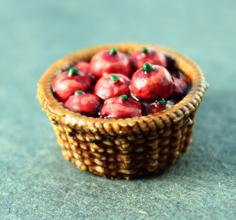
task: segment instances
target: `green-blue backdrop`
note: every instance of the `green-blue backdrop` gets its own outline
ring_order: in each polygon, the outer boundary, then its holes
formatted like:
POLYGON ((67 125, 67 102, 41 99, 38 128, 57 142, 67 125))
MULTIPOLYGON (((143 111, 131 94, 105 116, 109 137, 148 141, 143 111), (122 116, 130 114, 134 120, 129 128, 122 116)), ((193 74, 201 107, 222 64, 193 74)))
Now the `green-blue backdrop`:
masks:
POLYGON ((236 43, 236 0, 201 0, 195 1, 187 0, 171 1, 143 0, 96 1, 86 0, 51 1, 41 0, 36 1, 30 0, 0 0, 0 143, 0 219, 47 219, 213 219, 236 219, 236 116, 235 112, 236 94, 236 63, 235 59, 236 43), (210 84, 210 88, 206 98, 199 111, 191 148, 177 164, 161 176, 133 181, 112 181, 79 171, 63 159, 51 128, 45 115, 41 111, 36 99, 36 84, 41 75, 50 64, 59 58, 75 50, 102 43, 125 41, 144 42, 164 45, 184 53, 192 58, 202 67, 210 84))

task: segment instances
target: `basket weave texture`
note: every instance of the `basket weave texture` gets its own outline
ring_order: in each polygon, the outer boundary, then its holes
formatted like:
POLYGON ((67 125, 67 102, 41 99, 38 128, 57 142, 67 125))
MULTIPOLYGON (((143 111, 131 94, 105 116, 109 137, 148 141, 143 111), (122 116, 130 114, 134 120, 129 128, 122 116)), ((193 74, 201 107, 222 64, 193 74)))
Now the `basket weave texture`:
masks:
POLYGON ((207 88, 207 84, 203 74, 197 65, 184 56, 170 49, 163 48, 158 46, 143 44, 124 43, 122 44, 111 44, 94 47, 73 53, 60 60, 51 66, 44 74, 38 83, 37 96, 42 108, 47 114, 56 134, 58 143, 61 147, 63 156, 81 170, 88 171, 95 174, 113 179, 128 179, 152 173, 158 173, 175 163, 182 153, 186 151, 192 140, 192 130, 196 111, 203 98, 207 88), (190 78, 191 82, 191 90, 182 100, 172 107, 157 114, 124 119, 106 119, 87 117, 71 111, 63 107, 63 104, 57 101, 54 97, 50 87, 52 79, 60 72, 79 61, 87 61, 98 51, 114 47, 121 51, 129 54, 134 51, 140 49, 145 46, 155 48, 174 58, 176 60, 180 70, 190 78))

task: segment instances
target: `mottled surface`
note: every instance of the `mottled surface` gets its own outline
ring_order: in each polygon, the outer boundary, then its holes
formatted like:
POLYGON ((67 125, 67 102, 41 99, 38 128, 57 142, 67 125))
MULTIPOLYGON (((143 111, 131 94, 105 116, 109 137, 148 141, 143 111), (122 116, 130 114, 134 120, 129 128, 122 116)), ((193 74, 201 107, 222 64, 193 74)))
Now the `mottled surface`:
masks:
POLYGON ((236 16, 236 1, 154 1, 72 1, 29 1, 0 0, 0 72, 0 101, 1 105, 0 128, 0 219, 113 219, 236 219, 236 128, 235 99, 236 91, 235 80, 236 68, 235 64, 236 38, 235 24, 236 16), (35 97, 36 83, 45 69, 55 60, 72 51, 100 43, 123 41, 157 43, 171 47, 184 53, 192 58, 202 67, 211 86, 207 96, 198 113, 193 142, 189 152, 180 159, 176 165, 160 176, 132 181, 112 181, 79 171, 63 159, 56 143, 54 134, 45 115, 41 111, 35 97))

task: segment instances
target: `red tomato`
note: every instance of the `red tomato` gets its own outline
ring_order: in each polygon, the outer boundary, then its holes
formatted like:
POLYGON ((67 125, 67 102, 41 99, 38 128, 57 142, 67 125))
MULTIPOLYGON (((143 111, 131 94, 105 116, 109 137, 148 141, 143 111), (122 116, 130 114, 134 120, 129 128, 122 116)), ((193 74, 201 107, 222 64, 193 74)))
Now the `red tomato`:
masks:
POLYGON ((142 67, 144 63, 148 63, 162 66, 167 68, 168 63, 167 61, 167 57, 162 53, 154 49, 150 48, 143 48, 142 50, 136 51, 135 52, 131 54, 130 58, 136 69, 140 68, 142 67))
POLYGON ((59 101, 65 101, 77 90, 81 90, 86 91, 90 88, 92 81, 90 77, 88 77, 88 75, 82 72, 78 72, 78 69, 74 67, 73 67, 68 70, 70 71, 66 71, 58 75, 53 79, 52 84, 52 89, 59 101))
POLYGON ((107 99, 113 97, 119 96, 123 94, 130 95, 129 85, 130 83, 130 79, 127 77, 121 74, 107 74, 100 78, 97 82, 94 89, 94 93, 98 96, 103 99, 107 99))
POLYGON ((98 115, 99 110, 101 105, 101 102, 99 98, 93 94, 89 93, 84 93, 80 90, 76 92, 75 93, 75 94, 71 96, 70 97, 64 104, 65 107, 73 111, 78 112, 85 115, 90 116, 94 116, 98 115))
POLYGON ((125 95, 123 95, 119 97, 115 97, 105 100, 104 104, 101 110, 100 117, 105 118, 125 118, 130 117, 141 116, 142 114, 141 105, 140 103, 125 95))
POLYGON ((167 69, 163 67, 157 65, 153 65, 146 63, 144 63, 143 67, 137 70, 133 75, 131 79, 130 89, 132 94, 133 95, 137 98, 141 100, 150 101, 155 101, 158 97, 165 98, 165 99, 171 96, 173 91, 173 81, 171 76, 167 69))
POLYGON ((131 67, 130 62, 128 58, 125 53, 120 52, 113 48, 109 50, 104 50, 96 54, 92 57, 91 62, 90 69, 93 75, 94 74, 98 79, 106 73, 119 73, 124 75, 129 76, 131 72, 131 67))

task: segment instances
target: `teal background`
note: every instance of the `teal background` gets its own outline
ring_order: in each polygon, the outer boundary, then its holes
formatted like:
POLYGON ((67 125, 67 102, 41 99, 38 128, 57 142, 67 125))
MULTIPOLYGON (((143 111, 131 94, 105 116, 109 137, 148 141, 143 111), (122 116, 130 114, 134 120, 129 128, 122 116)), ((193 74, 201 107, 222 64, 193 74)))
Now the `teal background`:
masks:
POLYGON ((107 219, 236 219, 236 116, 235 112, 236 78, 235 54, 236 48, 236 4, 235 0, 161 1, 152 0, 140 1, 105 1, 77 0, 60 1, 0 0, 0 101, 1 105, 0 116, 0 219, 107 219), (36 99, 36 85, 44 70, 57 59, 73 51, 98 44, 128 41, 154 43, 169 47, 184 53, 197 62, 203 69, 210 85, 206 98, 199 110, 191 148, 173 167, 160 176, 132 181, 112 181, 79 171, 63 159, 52 130, 45 114, 41 110, 36 99))

